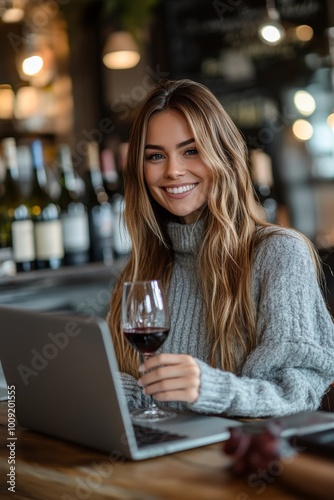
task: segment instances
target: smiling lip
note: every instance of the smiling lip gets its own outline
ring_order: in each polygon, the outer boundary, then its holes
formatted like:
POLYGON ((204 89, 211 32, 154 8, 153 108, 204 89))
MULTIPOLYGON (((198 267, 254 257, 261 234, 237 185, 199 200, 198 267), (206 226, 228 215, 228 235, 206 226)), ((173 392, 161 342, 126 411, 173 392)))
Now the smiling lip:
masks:
POLYGON ((172 194, 176 195, 186 193, 191 191, 199 184, 195 183, 191 183, 193 184, 189 184, 175 187, 165 187, 163 188, 168 194, 172 194))

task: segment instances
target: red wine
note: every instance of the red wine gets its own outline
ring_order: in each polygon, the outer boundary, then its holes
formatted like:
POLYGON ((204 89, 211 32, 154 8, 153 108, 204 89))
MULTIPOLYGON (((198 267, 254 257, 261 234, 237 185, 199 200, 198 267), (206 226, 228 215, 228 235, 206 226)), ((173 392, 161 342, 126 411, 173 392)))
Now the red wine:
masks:
POLYGON ((130 344, 139 352, 143 354, 149 354, 153 353, 160 348, 166 339, 169 331, 169 329, 156 327, 137 327, 139 328, 123 329, 123 333, 130 344))

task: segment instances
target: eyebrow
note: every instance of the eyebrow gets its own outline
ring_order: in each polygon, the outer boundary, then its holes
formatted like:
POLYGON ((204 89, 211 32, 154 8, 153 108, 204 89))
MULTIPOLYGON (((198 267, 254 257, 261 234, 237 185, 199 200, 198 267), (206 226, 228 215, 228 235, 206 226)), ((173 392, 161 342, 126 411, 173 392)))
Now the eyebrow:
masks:
MULTIPOLYGON (((190 138, 190 139, 183 141, 177 144, 176 147, 178 149, 183 147, 187 145, 195 142, 194 138, 190 138)), ((146 145, 145 146, 145 150, 148 149, 155 149, 164 151, 165 149, 163 146, 159 145, 148 144, 146 145)))

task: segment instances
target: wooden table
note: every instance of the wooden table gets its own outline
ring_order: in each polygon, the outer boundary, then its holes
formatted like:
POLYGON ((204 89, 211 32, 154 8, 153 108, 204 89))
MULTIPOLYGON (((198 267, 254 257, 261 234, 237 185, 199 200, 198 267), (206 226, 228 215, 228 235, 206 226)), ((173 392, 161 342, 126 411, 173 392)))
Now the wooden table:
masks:
MULTIPOLYGON (((305 500, 305 494, 290 487, 296 480, 296 466, 300 468, 303 477, 303 459, 299 456, 287 462, 281 461, 271 470, 263 472, 261 480, 256 481, 250 477, 243 479, 232 476, 228 470, 228 459, 221 451, 221 445, 217 444, 161 457, 138 462, 110 459, 107 454, 48 437, 17 427, 16 431, 15 468, 15 493, 8 491, 7 476, 9 472, 7 440, 7 403, 0 403, 0 431, 1 435, 0 468, 0 498, 20 500, 103 500, 107 499, 126 500, 155 500, 162 499, 185 500, 268 500, 305 500)), ((325 461, 325 466, 329 467, 334 480, 334 462, 325 461)), ((318 500, 327 496, 311 496, 318 500)))

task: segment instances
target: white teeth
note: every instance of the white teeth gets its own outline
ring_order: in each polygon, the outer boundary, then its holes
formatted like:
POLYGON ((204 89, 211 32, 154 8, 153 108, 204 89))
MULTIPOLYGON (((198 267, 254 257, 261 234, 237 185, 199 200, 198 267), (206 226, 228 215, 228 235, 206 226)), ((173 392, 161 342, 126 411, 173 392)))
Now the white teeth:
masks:
POLYGON ((196 184, 193 184, 189 185, 183 186, 176 188, 165 188, 168 193, 176 194, 180 194, 191 190, 195 188, 196 184))

